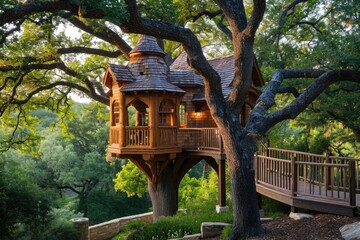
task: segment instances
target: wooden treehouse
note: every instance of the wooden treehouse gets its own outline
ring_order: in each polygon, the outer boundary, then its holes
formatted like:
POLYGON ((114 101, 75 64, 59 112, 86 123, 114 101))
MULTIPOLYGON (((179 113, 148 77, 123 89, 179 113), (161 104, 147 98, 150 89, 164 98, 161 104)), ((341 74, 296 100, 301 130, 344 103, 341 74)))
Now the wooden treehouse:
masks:
MULTIPOLYGON (((190 69, 186 61, 187 55, 183 52, 169 67, 164 60, 165 54, 158 45, 155 38, 148 36, 142 36, 139 42, 130 53, 130 60, 126 66, 110 64, 107 68, 104 78, 104 83, 109 89, 111 116, 110 137, 108 153, 112 157, 129 159, 144 172, 151 181, 154 189, 156 189, 157 181, 161 176, 162 170, 169 164, 173 164, 173 180, 177 187, 183 176, 199 161, 204 160, 214 168, 219 175, 219 207, 225 206, 225 179, 224 170, 226 157, 223 152, 221 137, 215 123, 212 118, 204 96, 204 88, 202 79, 190 69)), ((210 64, 217 70, 222 79, 222 87, 225 97, 230 91, 230 84, 233 78, 233 56, 209 60, 210 64)), ((240 121, 245 122, 260 93, 257 87, 263 86, 263 80, 256 64, 254 64, 253 73, 253 86, 249 92, 246 103, 243 107, 240 121)))
MULTIPOLYGON (((104 77, 104 83, 109 89, 111 115, 110 138, 108 154, 112 157, 129 159, 146 174, 155 192, 166 168, 170 168, 171 174, 166 174, 164 181, 171 181, 176 189, 184 175, 201 160, 205 160, 217 173, 219 178, 217 210, 221 211, 226 206, 225 195, 225 156, 220 135, 205 100, 203 80, 191 70, 187 63, 187 56, 183 52, 169 67, 164 60, 165 55, 153 37, 143 36, 137 45, 130 53, 130 60, 126 66, 109 64, 104 77)), ((295 208, 301 208, 346 215, 353 215, 355 207, 360 205, 360 159, 325 156, 271 148, 261 149, 254 157, 255 177, 257 192, 287 204, 295 208)), ((233 56, 212 59, 209 62, 221 77, 224 97, 230 93, 230 84, 233 78, 233 56)), ((264 85, 256 61, 253 66, 253 85, 248 94, 246 102, 241 111, 240 124, 244 124, 260 93, 258 88, 264 85)))

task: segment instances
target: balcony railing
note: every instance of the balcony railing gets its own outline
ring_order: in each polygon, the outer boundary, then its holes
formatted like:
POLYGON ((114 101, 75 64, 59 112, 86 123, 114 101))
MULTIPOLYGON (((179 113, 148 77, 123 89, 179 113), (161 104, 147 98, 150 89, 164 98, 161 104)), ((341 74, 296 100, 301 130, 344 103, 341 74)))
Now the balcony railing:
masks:
POLYGON ((123 136, 123 140, 121 142, 120 129, 117 125, 110 128, 110 144, 119 144, 123 141, 125 147, 137 146, 148 147, 152 144, 156 147, 161 147, 178 146, 185 149, 202 150, 222 151, 222 141, 218 128, 180 128, 169 126, 160 126, 157 130, 157 134, 151 134, 149 126, 126 126, 124 129, 125 136, 123 136), (150 138, 154 137, 154 139, 150 138))
POLYGON ((128 126, 126 127, 125 128, 125 144, 126 146, 133 145, 141 145, 146 146, 150 145, 150 134, 149 127, 147 126, 140 126, 132 127, 128 126))
POLYGON ((167 126, 161 126, 163 127, 159 127, 159 146, 166 146, 173 145, 171 146, 177 145, 177 127, 167 126))
POLYGON ((110 129, 110 145, 113 144, 119 144, 120 136, 119 127, 117 126, 111 126, 110 129))
POLYGON ((218 129, 216 128, 181 128, 180 130, 179 128, 178 139, 178 145, 183 148, 189 149, 206 150, 222 150, 222 142, 220 134, 218 129))

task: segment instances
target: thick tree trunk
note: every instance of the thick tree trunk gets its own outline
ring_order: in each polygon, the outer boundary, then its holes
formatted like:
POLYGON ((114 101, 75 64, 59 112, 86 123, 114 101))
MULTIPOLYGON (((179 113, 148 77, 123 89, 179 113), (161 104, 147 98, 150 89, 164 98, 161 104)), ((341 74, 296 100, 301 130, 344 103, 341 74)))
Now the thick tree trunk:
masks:
POLYGON ((153 217, 155 221, 161 216, 170 216, 175 215, 178 209, 178 186, 174 185, 173 176, 173 171, 172 164, 169 164, 166 169, 162 172, 157 181, 157 187, 155 191, 150 180, 148 180, 148 188, 151 199, 153 211, 153 217))
POLYGON ((236 131, 227 131, 222 134, 224 142, 225 150, 230 171, 232 195, 233 216, 233 227, 231 237, 231 239, 244 239, 253 236, 261 235, 263 233, 263 229, 260 220, 257 193, 256 195, 255 174, 253 164, 253 157, 257 147, 257 140, 236 129, 236 131))

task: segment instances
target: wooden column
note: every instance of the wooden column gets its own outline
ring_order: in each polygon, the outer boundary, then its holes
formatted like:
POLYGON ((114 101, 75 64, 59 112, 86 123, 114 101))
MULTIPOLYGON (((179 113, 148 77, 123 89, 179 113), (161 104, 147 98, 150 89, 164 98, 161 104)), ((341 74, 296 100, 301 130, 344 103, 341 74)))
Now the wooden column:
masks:
POLYGON ((356 163, 357 162, 349 160, 350 181, 349 187, 350 199, 350 206, 356 206, 356 165, 355 167, 356 163))
POLYGON ((291 162, 292 179, 291 184, 292 182, 291 190, 292 196, 296 196, 297 192, 297 177, 298 179, 297 173, 296 156, 293 156, 291 162))
POLYGON ((226 182, 225 163, 225 159, 220 159, 218 162, 218 168, 219 172, 218 181, 218 206, 221 207, 225 207, 226 205, 226 182))
POLYGON ((125 138, 126 133, 125 132, 125 127, 127 124, 128 113, 125 104, 125 94, 120 92, 119 99, 119 108, 120 112, 119 121, 119 147, 125 147, 126 143, 125 138))
MULTIPOLYGON (((331 168, 330 166, 326 166, 325 169, 326 169, 325 174, 326 174, 325 177, 325 189, 326 191, 331 189, 331 187, 330 186, 332 181, 331 176, 331 168)), ((330 164, 331 163, 330 156, 330 152, 328 149, 326 152, 326 164, 330 164)))
POLYGON ((159 115, 159 109, 158 94, 154 93, 150 93, 152 94, 150 99, 149 114, 149 123, 150 139, 149 144, 151 148, 157 147, 158 145, 158 135, 159 115))

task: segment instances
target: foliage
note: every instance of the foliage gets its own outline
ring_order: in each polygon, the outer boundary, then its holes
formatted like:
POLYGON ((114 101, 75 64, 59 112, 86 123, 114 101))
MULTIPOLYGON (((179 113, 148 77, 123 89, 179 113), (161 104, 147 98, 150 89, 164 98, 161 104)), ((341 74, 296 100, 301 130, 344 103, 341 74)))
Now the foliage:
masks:
POLYGON ((230 239, 230 235, 232 230, 232 228, 228 226, 224 228, 221 234, 220 238, 221 240, 225 240, 230 239))
POLYGON ((28 175, 26 169, 19 167, 19 163, 11 159, 5 159, 6 156, 3 153, 0 157, 0 187, 1 191, 0 196, 0 212, 1 216, 0 221, 0 230, 4 239, 77 239, 77 234, 73 225, 69 223, 69 219, 57 218, 52 214, 55 206, 55 195, 51 190, 38 187, 28 175))
POLYGON ((147 181, 146 176, 142 173, 140 169, 139 169, 130 161, 128 161, 124 166, 123 164, 121 171, 118 172, 115 179, 113 179, 114 183, 114 187, 116 191, 121 191, 126 193, 128 197, 130 197, 136 195, 140 198, 146 191, 147 193, 147 181))
POLYGON ((224 222, 231 223, 232 219, 232 215, 231 212, 227 212, 219 214, 214 211, 214 204, 206 204, 195 204, 190 208, 171 217, 163 217, 159 219, 159 220, 152 224, 143 224, 138 222, 132 223, 126 228, 127 233, 122 233, 118 236, 112 239, 116 240, 124 239, 124 235, 127 235, 127 239, 160 239, 179 238, 185 235, 191 234, 198 233, 200 229, 201 223, 207 221, 220 222, 224 222), (137 230, 135 232, 132 230, 137 230))
POLYGON ((178 196, 179 198, 178 202, 180 207, 187 207, 193 204, 198 204, 206 202, 210 202, 214 205, 216 204, 218 188, 218 177, 215 171, 211 170, 208 178, 202 177, 198 179, 193 177, 190 177, 189 174, 186 174, 180 183, 178 196))
MULTIPOLYGON (((268 1, 267 12, 256 40, 255 49, 265 79, 269 78, 272 71, 277 68, 311 68, 334 69, 338 68, 351 69, 359 69, 359 30, 360 26, 358 14, 360 5, 355 1, 306 1, 287 11, 284 18, 279 17, 279 9, 284 11, 291 1, 268 1)), ((317 99, 299 117, 271 130, 270 136, 274 135, 276 131, 281 131, 283 145, 279 145, 271 136, 271 145, 291 149, 321 153, 330 149, 333 155, 356 156, 359 148, 358 140, 360 123, 359 116, 359 106, 358 102, 359 94, 358 84, 345 82, 333 84, 317 99), (342 107, 338 107, 340 103, 342 107)), ((296 86, 301 94, 304 89, 304 79, 300 81, 294 80, 287 82, 286 86, 296 86)), ((286 95, 279 95, 277 103, 280 109, 294 96, 286 95)))
POLYGON ((101 223, 113 219, 126 216, 148 212, 151 206, 151 202, 147 196, 139 197, 135 196, 131 197, 127 197, 124 193, 120 192, 107 191, 95 190, 89 194, 88 203, 88 217, 91 225, 101 223))
POLYGON ((290 212, 290 207, 287 205, 278 201, 272 199, 265 196, 263 196, 261 197, 262 201, 262 208, 264 211, 267 217, 276 218, 285 216, 289 214, 290 212))
POLYGON ((95 188, 112 189, 112 184, 111 180, 118 169, 115 165, 111 166, 105 161, 106 149, 108 138, 108 116, 106 108, 102 105, 96 104, 90 104, 83 107, 80 113, 74 115, 72 119, 64 121, 61 129, 57 128, 47 132, 47 135, 41 143, 41 148, 42 154, 41 158, 35 160, 35 165, 40 169, 44 169, 44 175, 39 176, 39 172, 33 172, 33 175, 38 177, 38 182, 42 182, 55 185, 59 189, 70 190, 79 196, 79 210, 87 215, 87 198, 90 192, 95 188))

